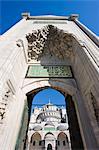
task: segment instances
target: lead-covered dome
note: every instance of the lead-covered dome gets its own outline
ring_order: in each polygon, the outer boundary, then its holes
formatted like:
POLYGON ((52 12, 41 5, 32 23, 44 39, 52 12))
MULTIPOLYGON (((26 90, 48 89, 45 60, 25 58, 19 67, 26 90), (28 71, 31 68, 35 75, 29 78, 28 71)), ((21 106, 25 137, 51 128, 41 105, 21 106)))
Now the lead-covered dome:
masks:
POLYGON ((60 109, 56 106, 52 104, 49 102, 48 104, 44 105, 40 114, 38 115, 37 120, 38 123, 38 120, 43 121, 44 121, 51 122, 49 121, 54 122, 60 122, 61 120, 61 114, 60 109))

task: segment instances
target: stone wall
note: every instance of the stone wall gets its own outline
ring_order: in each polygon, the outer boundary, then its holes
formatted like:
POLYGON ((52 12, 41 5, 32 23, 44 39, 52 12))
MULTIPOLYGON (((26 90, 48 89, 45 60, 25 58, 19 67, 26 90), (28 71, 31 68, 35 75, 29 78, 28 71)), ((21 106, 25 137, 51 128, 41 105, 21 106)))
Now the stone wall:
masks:
POLYGON ((76 102, 77 108, 77 112, 79 120, 80 128, 83 136, 83 140, 88 139, 84 142, 88 145, 92 145, 93 147, 96 145, 96 141, 94 139, 94 135, 98 141, 99 137, 98 133, 99 130, 97 121, 99 117, 97 111, 98 113, 99 99, 99 91, 98 93, 99 85, 99 53, 98 48, 92 40, 72 21, 67 19, 63 20, 60 24, 60 20, 50 19, 45 24, 44 16, 42 22, 37 23, 37 17, 34 21, 33 19, 27 20, 25 18, 15 25, 8 31, 4 35, 0 36, 0 49, 1 47, 0 54, 0 145, 2 145, 2 150, 14 150, 18 135, 20 127, 22 117, 22 113, 24 109, 24 102, 26 98, 26 94, 31 91, 39 88, 52 87, 61 91, 62 92, 68 93, 73 96, 74 101, 76 102), (37 30, 41 28, 46 25, 50 24, 51 21, 52 26, 53 25, 67 33, 72 34, 74 38, 73 43, 73 56, 69 59, 67 58, 63 60, 59 59, 54 56, 51 60, 49 56, 43 57, 38 61, 33 60, 32 63, 43 64, 61 64, 72 65, 72 67, 75 79, 48 79, 50 78, 44 79, 26 79, 25 77, 28 65, 27 60, 27 52, 28 44, 27 46, 26 36, 28 33, 32 33, 32 30, 37 30), (90 124, 91 121, 91 126, 90 124))
POLYGON ((88 116, 90 119, 91 124, 95 134, 97 141, 99 138, 98 139, 99 135, 98 132, 99 130, 98 126, 99 124, 99 93, 98 89, 99 89, 99 72, 98 74, 99 69, 95 60, 95 59, 92 58, 94 57, 91 53, 91 47, 88 48, 84 42, 81 46, 81 42, 80 45, 75 39, 74 41, 74 46, 75 56, 72 61, 73 65, 72 66, 74 74, 74 75, 78 88, 80 91, 82 95, 84 102, 85 105, 87 110, 88 116))

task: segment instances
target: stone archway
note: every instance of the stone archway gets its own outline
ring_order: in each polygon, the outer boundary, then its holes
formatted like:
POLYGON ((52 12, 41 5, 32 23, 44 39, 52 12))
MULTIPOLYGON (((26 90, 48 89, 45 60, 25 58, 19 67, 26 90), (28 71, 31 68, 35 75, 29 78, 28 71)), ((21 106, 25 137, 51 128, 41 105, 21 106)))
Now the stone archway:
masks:
MULTIPOLYGON (((66 97, 67 97, 66 101, 72 101, 73 105, 73 107, 75 107, 75 103, 77 102, 73 99, 73 93, 75 96, 75 91, 78 89, 76 89, 72 86, 63 82, 55 81, 52 81, 53 85, 52 87, 50 86, 52 85, 48 86, 44 86, 45 81, 41 81, 39 82, 41 83, 36 85, 40 88, 35 88, 35 89, 28 92, 27 95, 28 109, 28 123, 29 121, 30 112, 29 110, 31 110, 31 106, 33 98, 38 92, 49 87, 50 87, 54 89, 58 90, 60 92, 66 97), (55 86, 57 85, 61 85, 59 86, 55 86), (56 83, 58 82, 58 84, 56 83)), ((75 148, 73 149, 80 147, 78 148, 83 149, 82 135, 81 130, 79 126, 77 115, 75 112, 75 117, 70 114, 73 114, 69 111, 71 110, 72 110, 71 105, 72 106, 69 102, 68 106, 69 106, 68 112, 69 112, 68 114, 68 118, 69 116, 70 120, 73 120, 73 117, 77 119, 74 120, 77 121, 76 128, 75 128, 77 132, 78 129, 79 134, 78 134, 80 142, 78 142, 77 146, 74 141, 74 137, 73 139, 71 135, 71 140, 73 140, 72 149, 75 148)), ((33 87, 33 83, 28 85, 30 90, 31 89, 32 89, 33 87), (32 85, 32 88, 31 87, 32 85)), ((70 132, 71 134, 75 134, 76 132, 71 130, 73 130, 73 128, 70 128, 71 131, 70 132)), ((76 110, 76 112, 78 111, 77 108, 75 108, 73 110, 76 110)), ((46 84, 45 85, 49 85, 48 83, 46 84)), ((70 122, 69 125, 71 125, 70 122)))
POLYGON ((52 135, 54 134, 50 132, 46 134, 44 138, 45 144, 45 150, 55 150, 56 146, 56 140, 54 135, 52 135))

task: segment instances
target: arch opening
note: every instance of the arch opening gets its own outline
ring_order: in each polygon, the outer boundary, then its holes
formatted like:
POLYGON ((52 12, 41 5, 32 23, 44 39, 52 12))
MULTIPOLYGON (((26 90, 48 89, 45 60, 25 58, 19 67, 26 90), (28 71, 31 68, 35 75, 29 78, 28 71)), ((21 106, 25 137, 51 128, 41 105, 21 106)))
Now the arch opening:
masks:
POLYGON ((47 150, 52 150, 52 145, 50 144, 48 144, 47 150))
MULTIPOLYGON (((64 132, 65 130, 68 134, 70 138, 69 139, 66 135, 64 136, 63 136, 65 134, 61 133, 63 134, 62 136, 63 140, 62 139, 60 148, 63 144, 64 148, 69 147, 71 147, 71 149, 83 149, 83 144, 81 135, 79 126, 76 113, 75 105, 72 99, 72 96, 68 94, 66 95, 65 96, 65 92, 60 90, 61 89, 57 89, 58 92, 63 96, 64 96, 64 100, 65 108, 67 115, 67 120, 68 118, 67 122, 68 124, 66 127, 66 122, 63 121, 63 120, 60 122, 64 124, 64 127, 61 123, 60 127, 58 124, 57 128, 56 128, 50 124, 47 124, 47 125, 43 127, 43 130, 38 129, 38 132, 42 132, 45 128, 46 132, 48 129, 49 131, 53 130, 53 132, 57 130, 59 132, 64 132), (75 129, 74 127, 75 124, 75 129), (77 134, 77 138, 76 136, 77 134)), ((35 99, 36 94, 44 90, 44 88, 39 88, 41 89, 36 89, 36 90, 31 92, 28 94, 27 95, 28 114, 28 121, 27 125, 28 127, 29 125, 29 123, 31 119, 31 109, 33 112, 32 108, 32 104, 34 97, 35 99)), ((55 139, 54 140, 54 149, 58 149, 60 150, 58 144, 60 144, 59 137, 55 139)), ((41 144, 44 149, 44 147, 48 148, 47 147, 44 137, 42 136, 43 138, 41 144)), ((37 122, 40 126, 42 121, 40 121, 39 119, 41 116, 41 115, 39 116, 38 114, 37 120, 39 120, 39 121, 37 122)), ((29 126, 27 129, 26 135, 28 135, 28 133, 29 129, 30 131, 29 126)), ((27 143, 25 143, 25 147, 27 147, 27 143)), ((45 89, 47 89, 50 87, 45 87, 45 89)), ((48 123, 49 123, 48 119, 47 122, 48 123)))
POLYGON ((45 150, 49 150, 54 149, 55 150, 56 148, 56 139, 54 134, 50 132, 46 133, 46 135, 44 136, 45 146, 45 150))
POLYGON ((31 149, 35 150, 41 148, 42 150, 41 145, 42 147, 41 143, 42 139, 40 133, 36 132, 34 133, 33 134, 31 137, 30 141, 29 150, 33 150, 31 149))
POLYGON ((69 149, 69 141, 67 136, 66 133, 62 132, 58 134, 57 139, 57 150, 61 150, 61 147, 63 150, 68 149, 69 149))

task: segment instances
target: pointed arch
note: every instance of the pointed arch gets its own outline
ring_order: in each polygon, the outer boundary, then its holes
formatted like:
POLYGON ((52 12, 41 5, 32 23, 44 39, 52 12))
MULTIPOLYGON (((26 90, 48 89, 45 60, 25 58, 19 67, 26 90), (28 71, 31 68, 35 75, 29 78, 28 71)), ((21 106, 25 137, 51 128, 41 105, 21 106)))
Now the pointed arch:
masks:
POLYGON ((67 136, 66 133, 62 132, 60 132, 57 137, 57 143, 56 147, 57 145, 57 150, 60 150, 62 147, 63 150, 71 148, 69 146, 69 141, 67 136))
POLYGON ((40 133, 36 132, 32 134, 30 141, 29 150, 35 149, 39 149, 41 141, 42 141, 42 137, 41 137, 40 133))
POLYGON ((41 140, 42 138, 40 134, 41 133, 36 132, 34 133, 33 133, 31 137, 31 141, 37 140, 41 140))

